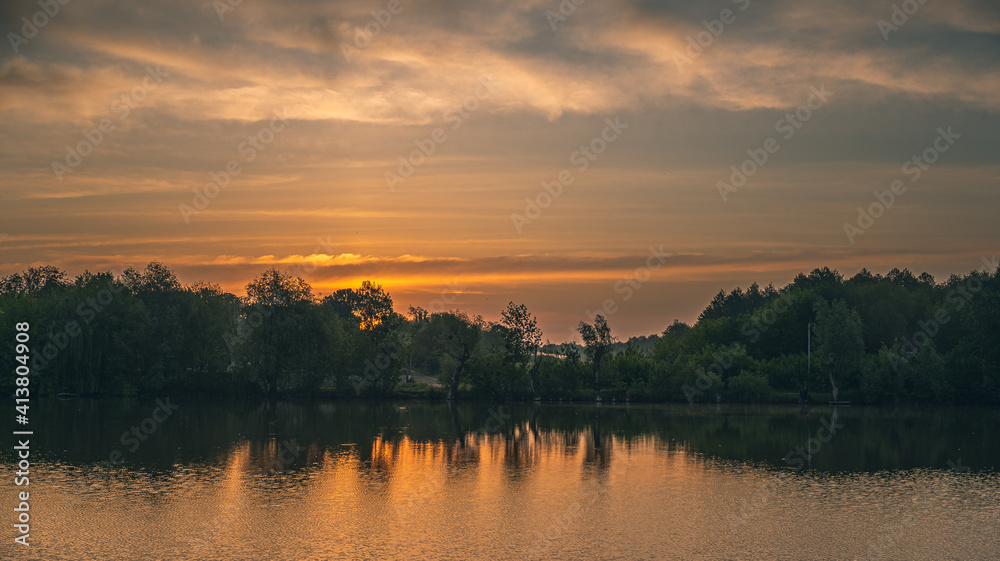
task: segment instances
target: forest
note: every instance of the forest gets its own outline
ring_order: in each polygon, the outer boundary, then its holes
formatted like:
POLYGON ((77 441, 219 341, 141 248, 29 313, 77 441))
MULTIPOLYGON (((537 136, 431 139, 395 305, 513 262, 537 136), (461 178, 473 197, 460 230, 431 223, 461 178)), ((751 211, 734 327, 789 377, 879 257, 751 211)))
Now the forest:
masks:
MULTIPOLYGON (((268 396, 412 397, 471 400, 734 402, 760 403, 840 400, 863 404, 1000 404, 1000 269, 952 276, 944 282, 895 268, 883 276, 864 269, 849 278, 826 267, 800 274, 784 288, 755 285, 717 293, 692 326, 675 320, 657 334, 620 341, 601 314, 577 327, 583 344, 546 342, 534 316, 524 304, 508 303, 496 323, 458 310, 433 312, 411 306, 406 315, 396 312, 389 292, 371 281, 318 298, 305 280, 272 267, 246 285, 246 296, 233 295, 210 283, 183 285, 166 265, 154 261, 140 271, 83 273, 72 279, 54 266, 38 266, 0 279, 0 329, 6 364, 26 355, 33 395, 112 395, 195 394, 205 396, 268 396), (30 323, 30 340, 26 347, 17 347, 15 323, 30 323), (438 379, 440 388, 417 382, 411 372, 438 379)), ((13 393, 14 376, 0 378, 0 388, 13 393)))

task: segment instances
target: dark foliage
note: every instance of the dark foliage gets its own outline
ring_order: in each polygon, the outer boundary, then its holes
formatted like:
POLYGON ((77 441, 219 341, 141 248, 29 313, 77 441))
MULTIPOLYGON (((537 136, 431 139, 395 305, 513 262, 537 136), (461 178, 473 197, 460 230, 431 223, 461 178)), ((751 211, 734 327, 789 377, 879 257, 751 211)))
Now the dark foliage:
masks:
MULTIPOLYGON (((391 295, 371 281, 317 300, 306 281, 271 268, 249 283, 243 299, 210 284, 183 286, 169 268, 155 261, 141 271, 127 269, 120 275, 84 272, 72 280, 54 266, 36 267, 0 279, 0 308, 3 356, 15 357, 14 323, 31 322, 30 358, 34 393, 120 394, 186 392, 221 395, 291 393, 342 395, 391 395, 401 387, 413 390, 412 371, 440 379, 444 387, 432 394, 454 398, 604 400, 793 401, 806 389, 812 399, 847 399, 865 403, 902 402, 999 403, 1000 399, 1000 271, 955 275, 939 284, 929 275, 894 269, 882 276, 863 269, 849 279, 829 267, 798 275, 784 289, 756 285, 717 293, 693 326, 676 321, 659 334, 618 341, 604 316, 579 326, 585 345, 543 343, 535 318, 524 305, 509 303, 497 324, 456 311, 430 313, 413 307, 408 318, 394 312, 391 295)), ((10 376, 0 386, 13 392, 10 376)))

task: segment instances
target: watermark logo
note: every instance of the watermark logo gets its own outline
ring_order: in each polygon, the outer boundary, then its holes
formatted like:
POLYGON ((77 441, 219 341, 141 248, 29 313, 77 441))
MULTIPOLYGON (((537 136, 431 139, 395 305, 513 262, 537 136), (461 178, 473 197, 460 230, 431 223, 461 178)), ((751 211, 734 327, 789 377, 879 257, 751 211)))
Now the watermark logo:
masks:
MULTIPOLYGON (((717 19, 703 20, 702 24, 705 30, 687 38, 686 47, 684 53, 675 52, 672 57, 679 71, 702 55, 706 49, 712 45, 716 39, 722 35, 726 26, 735 22, 738 15, 729 8, 721 10, 717 19)), ((738 5, 740 12, 744 11, 750 6, 750 0, 732 0, 733 3, 738 5)))
MULTIPOLYGON (((196 215, 207 208, 210 202, 216 198, 230 183, 232 178, 240 174, 243 170, 239 160, 232 159, 227 162, 222 170, 208 173, 210 181, 201 188, 192 188, 194 195, 190 205, 182 204, 178 206, 180 213, 186 224, 190 224, 192 215, 196 215)), ((256 134, 250 135, 236 147, 237 153, 241 155, 244 162, 248 163, 253 161, 265 148, 275 140, 277 134, 287 127, 289 120, 286 109, 274 110, 274 115, 269 124, 261 128, 256 134)))
POLYGON ((354 28, 353 45, 341 41, 340 48, 345 60, 349 63, 353 62, 351 57, 356 55, 369 46, 374 38, 379 36, 383 30, 389 26, 393 16, 402 12, 404 7, 399 0, 389 0, 385 9, 371 11, 372 19, 362 28, 354 28))
MULTIPOLYGON (((749 157, 740 164, 730 166, 731 172, 728 183, 724 181, 717 181, 716 186, 723 201, 727 201, 730 194, 736 193, 739 189, 746 185, 749 179, 768 163, 770 156, 776 154, 782 146, 775 137, 769 137, 762 143, 761 147, 747 149, 746 153, 749 157)), ((791 139, 812 117, 814 113, 825 106, 834 94, 822 85, 818 88, 810 86, 811 93, 806 102, 795 110, 778 119, 774 126, 776 132, 783 133, 782 138, 786 141, 791 139)))
MULTIPOLYGON (((890 185, 888 190, 878 191, 873 192, 875 199, 866 209, 862 207, 857 207, 858 215, 855 225, 848 222, 843 223, 843 229, 849 242, 853 245, 857 236, 863 234, 873 226, 876 219, 881 218, 894 203, 897 197, 904 194, 908 188, 902 180, 896 179, 890 185)), ((903 165, 901 169, 903 174, 909 176, 911 183, 918 181, 929 168, 939 160, 941 154, 948 151, 961 136, 953 132, 949 125, 946 131, 943 127, 937 129, 938 135, 929 147, 920 154, 914 156, 903 165)))
POLYGON ((28 44, 30 40, 35 38, 41 30, 47 26, 49 22, 59 14, 62 6, 68 4, 71 0, 41 0, 36 4, 42 9, 32 14, 30 19, 27 17, 21 17, 22 26, 20 35, 13 32, 8 32, 7 37, 15 54, 20 54, 20 46, 28 44))
MULTIPOLYGON (((106 136, 115 131, 115 124, 109 117, 100 120, 95 128, 82 130, 83 139, 74 146, 65 145, 66 155, 63 161, 55 160, 51 163, 52 170, 61 183, 64 175, 72 172, 98 147, 102 144, 106 136)), ((156 89, 170 73, 160 70, 160 64, 155 67, 146 66, 147 75, 142 78, 141 83, 111 103, 110 109, 113 114, 118 115, 122 121, 128 117, 132 109, 137 108, 138 104, 146 99, 148 93, 156 89)))
MULTIPOLYGON (((542 182, 543 189, 533 198, 525 198, 524 214, 513 213, 510 217, 516 231, 521 234, 525 226, 530 224, 540 217, 543 210, 549 207, 562 193, 565 186, 572 184, 575 180, 572 172, 568 169, 563 169, 553 181, 542 182)), ((581 145, 579 149, 570 154, 570 163, 575 165, 578 172, 586 171, 595 160, 607 150, 608 146, 618 140, 629 125, 621 122, 619 117, 615 116, 613 120, 609 118, 605 119, 606 126, 599 136, 595 136, 587 145, 581 145)))
POLYGON ((891 15, 888 19, 881 19, 876 23, 886 43, 889 39, 890 33, 896 32, 909 21, 910 16, 915 15, 928 0, 904 0, 901 7, 893 3, 891 15))

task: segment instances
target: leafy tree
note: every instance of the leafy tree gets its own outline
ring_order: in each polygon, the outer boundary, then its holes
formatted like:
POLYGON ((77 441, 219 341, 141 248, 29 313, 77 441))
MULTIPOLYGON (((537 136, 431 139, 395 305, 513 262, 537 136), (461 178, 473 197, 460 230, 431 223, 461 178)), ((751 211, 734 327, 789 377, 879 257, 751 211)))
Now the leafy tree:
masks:
POLYGON ((509 302, 505 310, 501 311, 501 323, 506 329, 510 354, 515 364, 515 368, 527 368, 529 378, 531 395, 536 399, 538 398, 538 391, 535 378, 539 363, 538 351, 541 345, 542 332, 537 326, 537 319, 529 312, 524 304, 515 305, 513 302, 509 302))
POLYGON ((290 276, 273 267, 265 271, 246 286, 246 296, 243 309, 244 321, 252 322, 249 334, 244 341, 243 349, 252 371, 262 383, 267 395, 274 395, 277 391, 280 377, 286 374, 298 348, 305 344, 312 335, 305 329, 301 320, 305 310, 312 301, 311 287, 301 278, 290 276))
POLYGON ((355 315, 356 303, 356 294, 354 290, 348 289, 340 289, 331 294, 326 296, 321 301, 322 305, 335 315, 343 319, 352 321, 360 327, 360 321, 357 315, 355 315))
POLYGON ((501 324, 492 322, 482 325, 481 352, 473 354, 470 360, 469 369, 473 385, 478 393, 492 400, 505 394, 509 397, 513 397, 514 389, 518 381, 518 373, 524 371, 513 368, 513 363, 509 355, 509 335, 506 328, 501 324))
POLYGON ((454 363, 448 381, 448 389, 447 400, 454 400, 457 396, 458 385, 464 370, 472 357, 479 349, 483 330, 483 326, 481 322, 471 320, 467 315, 461 312, 443 312, 430 315, 428 328, 419 333, 416 343, 428 348, 434 348, 451 358, 454 363))
POLYGON ((41 294, 43 290, 63 287, 65 283, 65 272, 53 266, 29 267, 24 273, 16 273, 0 279, 0 292, 24 292, 31 295, 41 294))
MULTIPOLYGON (((863 270, 847 280, 830 268, 813 269, 780 290, 755 285, 717 294, 693 327, 676 321, 660 334, 616 342, 603 316, 579 327, 586 345, 549 343, 542 347, 536 320, 524 306, 508 305, 496 324, 455 311, 437 315, 411 306, 409 320, 394 312, 389 292, 368 281, 355 290, 341 289, 317 303, 305 281, 271 268, 249 284, 243 299, 205 282, 183 287, 169 267, 155 261, 140 269, 128 268, 120 274, 84 271, 71 281, 55 266, 36 266, 0 279, 0 349, 14 356, 13 322, 28 321, 32 327, 33 396, 63 392, 118 395, 187 391, 220 393, 275 392, 312 392, 325 384, 337 391, 351 391, 351 378, 365 373, 365 388, 385 396, 395 389, 403 365, 442 375, 454 400, 463 386, 479 397, 573 398, 593 380, 595 397, 604 389, 638 399, 709 400, 720 394, 738 402, 793 397, 805 368, 806 324, 814 323, 816 375, 861 400, 1000 404, 1000 270, 956 275, 939 284, 928 274, 892 269, 884 276, 863 270), (591 365, 580 361, 582 349, 591 365)), ((11 391, 12 381, 0 378, 0 390, 11 391)))
POLYGON ((592 364, 594 379, 594 395, 596 401, 600 401, 600 374, 602 362, 617 340, 611 334, 610 329, 603 315, 597 314, 593 325, 580 321, 578 329, 585 345, 585 351, 592 364))
POLYGON ((822 299, 817 299, 814 304, 816 319, 814 334, 816 352, 814 353, 817 370, 830 379, 835 398, 838 391, 838 378, 842 382, 851 382, 856 378, 861 366, 861 360, 864 355, 864 342, 862 334, 862 321, 857 311, 848 307, 844 300, 836 300, 831 304, 822 299))
POLYGON ((742 370, 739 374, 730 378, 727 382, 727 393, 729 397, 737 401, 749 403, 757 403, 762 401, 766 401, 773 391, 768 383, 767 377, 761 373, 742 370))
POLYGON ((366 280, 354 293, 353 304, 353 312, 360 320, 361 329, 371 331, 380 327, 389 328, 397 316, 393 309, 393 300, 382 287, 366 280))
POLYGON ((626 346, 624 351, 614 355, 612 362, 613 370, 616 376, 619 390, 624 390, 625 397, 630 398, 634 391, 646 396, 646 386, 649 376, 653 369, 653 362, 647 352, 641 351, 635 345, 630 342, 626 346))

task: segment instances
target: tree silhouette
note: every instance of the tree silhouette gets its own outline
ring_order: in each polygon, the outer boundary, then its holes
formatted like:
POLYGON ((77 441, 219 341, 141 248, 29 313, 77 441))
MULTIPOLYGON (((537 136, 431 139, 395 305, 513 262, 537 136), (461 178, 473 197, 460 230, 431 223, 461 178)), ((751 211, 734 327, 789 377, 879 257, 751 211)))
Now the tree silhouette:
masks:
POLYGON ((509 302, 506 308, 501 313, 501 323, 507 330, 510 353, 516 367, 525 368, 528 372, 531 395, 534 399, 538 399, 538 391, 535 377, 538 369, 538 353, 541 342, 542 331, 537 327, 537 319, 529 312, 524 304, 515 305, 513 302, 509 302))
POLYGON ((593 325, 580 321, 578 329, 585 345, 585 352, 592 363, 594 378, 594 391, 595 401, 600 401, 600 373, 602 361, 617 341, 611 334, 610 329, 603 315, 597 314, 593 325))
POLYGON ((857 311, 849 307, 843 299, 828 303, 822 299, 817 299, 814 305, 816 316, 815 334, 816 346, 815 358, 820 370, 829 378, 835 399, 838 392, 838 384, 853 382, 859 371, 864 352, 864 340, 862 334, 862 321, 857 311))
POLYGON ((273 267, 267 270, 247 285, 244 309, 248 322, 253 318, 260 318, 260 324, 251 331, 246 350, 254 369, 263 382, 266 393, 272 396, 277 392, 279 378, 292 355, 302 326, 295 318, 312 300, 311 288, 303 279, 290 276, 273 267))

